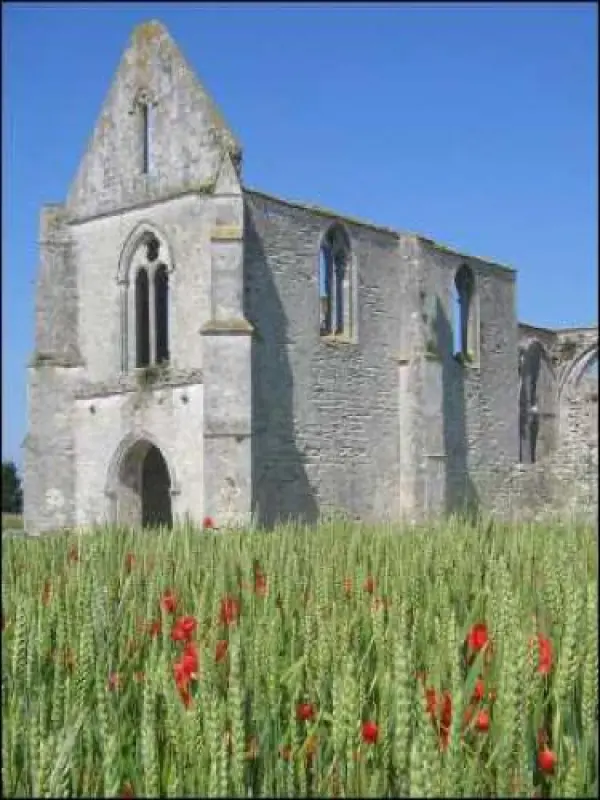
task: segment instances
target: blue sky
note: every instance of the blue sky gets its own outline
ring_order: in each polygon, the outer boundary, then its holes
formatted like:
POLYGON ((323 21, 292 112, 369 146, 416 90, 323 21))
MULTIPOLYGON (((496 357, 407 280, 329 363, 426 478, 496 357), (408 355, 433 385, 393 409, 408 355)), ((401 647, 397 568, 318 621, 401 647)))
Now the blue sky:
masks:
POLYGON ((597 142, 597 8, 592 4, 391 5, 161 4, 43 4, 3 3, 2 273, 2 455, 21 462, 20 445, 26 429, 26 363, 33 349, 33 309, 40 205, 64 199, 133 26, 154 17, 165 24, 243 144, 245 184, 289 198, 311 202, 399 229, 421 233, 467 252, 509 264, 519 269, 518 318, 544 327, 597 323, 598 185, 597 142))

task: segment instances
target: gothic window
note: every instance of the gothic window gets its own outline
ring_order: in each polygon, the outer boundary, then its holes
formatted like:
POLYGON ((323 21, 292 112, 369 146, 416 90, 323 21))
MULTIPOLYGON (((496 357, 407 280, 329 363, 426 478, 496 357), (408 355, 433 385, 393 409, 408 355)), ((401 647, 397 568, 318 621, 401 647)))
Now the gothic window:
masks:
POLYGON ((349 336, 352 316, 351 299, 351 277, 352 257, 349 237, 343 227, 338 223, 333 223, 323 237, 319 253, 320 330, 322 336, 343 334, 349 336))
POLYGON ((145 268, 140 268, 137 272, 135 280, 135 311, 136 317, 135 321, 136 353, 136 367, 144 367, 149 365, 150 361, 150 330, 149 307, 149 288, 148 273, 145 268))
POLYGON ((169 275, 172 268, 172 261, 166 240, 153 232, 149 227, 143 224, 133 232, 126 243, 120 258, 118 278, 121 290, 121 371, 126 372, 133 366, 140 368, 156 364, 164 364, 170 360, 169 308, 170 304, 169 275))
POLYGON ((156 363, 163 363, 169 361, 168 342, 168 274, 165 266, 161 264, 157 269, 154 276, 155 319, 156 323, 156 363))
POLYGON ((467 265, 463 264, 456 273, 453 285, 454 353, 472 361, 477 355, 477 331, 475 301, 475 279, 472 271, 467 265))

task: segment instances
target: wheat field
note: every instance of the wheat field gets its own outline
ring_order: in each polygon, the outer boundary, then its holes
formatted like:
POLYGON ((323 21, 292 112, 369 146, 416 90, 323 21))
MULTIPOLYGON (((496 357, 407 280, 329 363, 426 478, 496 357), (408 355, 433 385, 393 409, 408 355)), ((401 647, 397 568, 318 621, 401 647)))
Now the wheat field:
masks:
POLYGON ((218 532, 183 525, 175 530, 135 532, 115 528, 32 540, 13 538, 2 545, 2 779, 5 796, 204 796, 543 797, 596 796, 598 787, 597 531, 574 523, 530 526, 469 525, 456 519, 421 528, 369 527, 335 521, 315 528, 281 527, 274 531, 218 532))

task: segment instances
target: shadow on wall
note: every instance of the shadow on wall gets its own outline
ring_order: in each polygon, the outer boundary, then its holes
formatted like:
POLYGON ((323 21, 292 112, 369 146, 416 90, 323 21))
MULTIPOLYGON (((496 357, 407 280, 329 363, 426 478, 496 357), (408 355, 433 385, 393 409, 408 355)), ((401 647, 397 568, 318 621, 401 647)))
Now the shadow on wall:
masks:
POLYGON ((454 342, 453 327, 438 296, 436 304, 435 331, 442 363, 442 406, 444 451, 446 455, 445 486, 445 511, 449 514, 454 513, 473 520, 478 516, 480 501, 476 488, 469 473, 466 410, 466 375, 469 368, 458 362, 454 354, 454 342))
POLYGON ((279 523, 294 520, 311 524, 317 521, 319 514, 318 506, 304 466, 304 459, 296 444, 293 403, 293 390, 294 382, 287 349, 288 335, 288 322, 260 237, 255 227, 251 209, 245 207, 244 286, 244 313, 255 329, 251 353, 252 387, 252 505, 257 524, 268 529, 279 523))

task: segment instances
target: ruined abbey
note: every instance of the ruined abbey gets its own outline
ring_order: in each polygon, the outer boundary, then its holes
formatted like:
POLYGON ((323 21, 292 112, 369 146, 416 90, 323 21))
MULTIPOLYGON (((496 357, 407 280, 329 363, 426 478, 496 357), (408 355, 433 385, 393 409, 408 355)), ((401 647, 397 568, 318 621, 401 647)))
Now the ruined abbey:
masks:
POLYGON ((573 511, 596 514, 598 457, 598 329, 546 330, 518 323, 516 316, 516 272, 511 268, 451 250, 426 238, 343 217, 324 209, 290 202, 244 186, 241 147, 162 25, 153 21, 135 29, 65 202, 42 208, 36 303, 35 351, 28 368, 28 431, 25 441, 25 527, 31 532, 111 522, 144 526, 212 516, 218 526, 293 519, 311 522, 333 512, 368 521, 410 519, 473 508, 512 519, 573 511))

